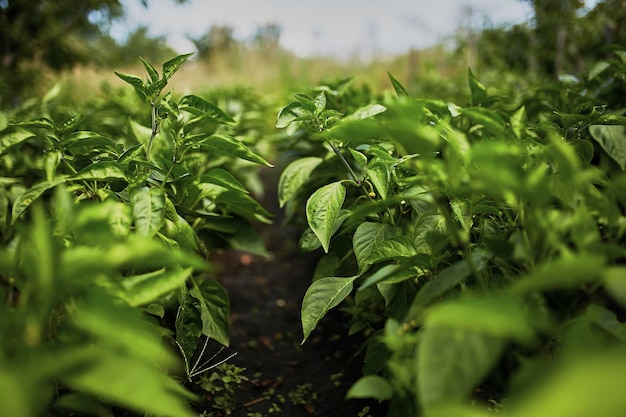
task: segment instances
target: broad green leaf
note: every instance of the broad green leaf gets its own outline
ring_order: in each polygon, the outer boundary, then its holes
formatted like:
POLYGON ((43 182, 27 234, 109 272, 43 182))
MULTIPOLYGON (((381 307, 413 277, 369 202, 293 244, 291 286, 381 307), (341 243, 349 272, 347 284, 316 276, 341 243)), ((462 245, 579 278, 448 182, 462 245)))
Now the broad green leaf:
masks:
POLYGON ((582 167, 588 166, 591 164, 594 154, 594 148, 592 143, 588 140, 577 140, 570 143, 579 159, 582 167))
POLYGON ((610 157, 616 161, 623 171, 626 171, 626 126, 620 125, 593 125, 588 128, 591 135, 601 146, 610 157))
POLYGON ((596 63, 593 67, 589 72, 588 76, 588 80, 590 81, 596 78, 607 69, 611 66, 609 62, 603 61, 599 61, 601 62, 596 63))
POLYGON ((90 131, 78 131, 70 135, 64 142, 65 146, 75 154, 79 154, 81 153, 88 154, 94 150, 102 149, 114 151, 115 144, 111 139, 100 135, 90 131))
POLYGON ((364 271, 372 262, 370 256, 377 246, 382 242, 398 234, 398 230, 392 226, 382 223, 364 222, 358 226, 353 236, 353 246, 355 255, 360 271, 364 271))
POLYGON ((328 252, 331 237, 335 231, 335 227, 346 195, 346 190, 340 181, 326 185, 315 191, 307 201, 306 208, 306 214, 309 226, 321 242, 325 252, 328 252))
POLYGON ((148 363, 159 364, 167 368, 175 366, 177 361, 168 352, 161 343, 158 327, 142 317, 140 310, 121 305, 116 300, 109 296, 101 293, 91 292, 72 314, 71 321, 76 327, 103 343, 121 348, 129 356, 133 356, 148 363))
POLYGON ((146 279, 142 276, 127 277, 121 282, 126 291, 125 299, 132 307, 146 305, 157 300, 161 297, 171 293, 182 286, 192 274, 193 268, 185 268, 187 269, 167 270, 163 270, 156 274, 152 273, 146 279))
POLYGON ((303 332, 303 338, 302 343, 304 343, 320 321, 326 314, 331 309, 335 307, 343 301, 351 292, 353 288, 353 282, 357 277, 329 277, 320 279, 312 283, 306 292, 302 304, 301 317, 303 332))
POLYGON ((229 346, 229 330, 230 302, 225 290, 217 280, 211 279, 207 279, 198 284, 194 282, 189 294, 198 301, 201 315, 202 325, 202 333, 211 338, 226 346, 229 346))
POLYGON ((598 279, 602 276, 603 269, 605 262, 604 257, 598 255, 588 254, 578 254, 574 257, 568 258, 559 258, 551 260, 540 265, 533 271, 519 278, 511 287, 511 292, 520 294, 535 291, 547 291, 551 290, 575 288, 585 283, 592 282, 598 279))
POLYGON ((169 80, 173 75, 188 58, 194 54, 192 53, 180 55, 164 63, 162 69, 162 74, 164 79, 169 80))
POLYGON ((18 128, 8 133, 0 134, 0 157, 8 152, 13 148, 19 145, 29 139, 35 137, 34 134, 26 130, 18 128))
POLYGON ((425 408, 442 404, 454 404, 468 398, 474 389, 486 376, 499 359, 505 345, 502 340, 479 332, 463 329, 427 326, 422 333, 417 351, 417 387, 418 396, 421 406, 425 408))
POLYGON ((303 94, 293 94, 294 97, 306 111, 307 112, 312 114, 316 112, 316 106, 313 100, 309 97, 303 94))
POLYGON ((107 399, 111 402, 144 413, 159 415, 183 416, 190 417, 197 415, 188 408, 186 400, 195 399, 195 396, 180 385, 171 377, 166 375, 163 370, 134 356, 124 355, 109 348, 91 346, 86 348, 81 348, 82 352, 77 352, 78 356, 88 354, 93 358, 87 366, 80 367, 73 372, 60 378, 63 384, 73 389, 107 399), (115 383, 104 383, 104 381, 115 381, 115 383))
POLYGON ((152 132, 151 128, 144 126, 133 120, 129 119, 130 132, 140 144, 147 144, 150 140, 152 132))
POLYGON ((606 351, 589 352, 560 361, 557 367, 547 374, 538 378, 524 395, 517 395, 507 400, 507 415, 514 417, 552 417, 556 416, 581 417, 593 416, 612 417, 623 417, 626 410, 626 399, 623 388, 623 379, 626 372, 626 353, 623 348, 606 351))
POLYGON ((236 157, 256 163, 265 165, 272 168, 274 166, 260 156, 253 152, 245 145, 240 141, 231 136, 219 134, 214 134, 209 137, 207 141, 201 144, 201 149, 210 152, 215 152, 236 157))
POLYGON ((315 97, 314 101, 316 112, 319 113, 325 110, 326 104, 327 103, 326 96, 323 90, 315 97))
POLYGON ((78 126, 85 118, 83 114, 79 112, 75 115, 68 118, 62 122, 59 128, 63 136, 70 132, 74 131, 78 126))
POLYGON ((393 395, 393 389, 390 383, 382 377, 377 375, 368 375, 363 377, 362 377, 351 386, 346 396, 347 399, 362 398, 372 398, 381 401, 389 400, 393 395))
POLYGON ((499 114, 494 111, 479 107, 471 107, 469 108, 465 108, 461 110, 461 114, 469 118, 474 124, 483 126, 487 131, 493 135, 500 135, 504 133, 506 126, 499 114))
POLYGON ((391 175, 390 168, 388 164, 383 162, 379 160, 373 160, 368 164, 367 169, 367 175, 381 199, 386 199, 388 196, 390 179, 391 175))
POLYGON ((417 250, 412 240, 408 237, 403 235, 398 235, 385 240, 376 245, 372 250, 367 261, 374 263, 392 259, 397 261, 401 258, 409 258, 417 255, 417 250))
POLYGON ((48 190, 53 188, 62 183, 65 182, 65 178, 58 178, 51 182, 45 180, 37 183, 23 193, 17 198, 12 207, 11 224, 14 224, 17 220, 35 200, 48 190))
POLYGON ((365 119, 370 118, 386 111, 388 109, 384 106, 379 104, 372 104, 360 108, 351 114, 345 117, 342 121, 356 121, 365 119))
POLYGON ((140 236, 151 237, 160 229, 163 224, 164 219, 165 197, 162 189, 153 187, 142 187, 132 191, 130 196, 130 200, 132 208, 136 231, 140 236))
POLYGON ((293 102, 283 108, 279 113, 277 117, 277 121, 274 127, 280 128, 284 128, 290 125, 290 124, 306 114, 306 112, 302 106, 299 102, 293 102))
POLYGON ((397 96, 402 97, 409 97, 407 90, 404 87, 397 79, 392 76, 390 72, 387 72, 388 76, 393 87, 395 92, 396 92, 397 96))
POLYGON ((142 57, 138 57, 144 66, 150 78, 150 81, 153 83, 159 80, 159 76, 158 73, 154 67, 142 57))
POLYGON ((218 194, 215 199, 215 204, 224 209, 228 212, 237 214, 247 219, 260 221, 267 224, 271 223, 272 214, 264 208, 248 194, 240 191, 227 190, 218 194))
POLYGON ((302 186, 304 184, 310 179, 311 174, 319 164, 323 163, 323 159, 318 157, 304 157, 291 162, 283 171, 280 176, 278 184, 278 195, 279 203, 281 208, 291 199, 295 196, 302 186))
POLYGON ((538 322, 536 318, 529 316, 524 305, 514 298, 506 297, 493 298, 484 296, 482 297, 463 297, 450 301, 439 303, 428 309, 425 314, 425 326, 447 328, 472 331, 506 340, 514 340, 518 342, 527 342, 535 336, 534 326, 540 326, 544 323, 538 322))
POLYGON ((102 181, 121 180, 128 182, 126 171, 123 166, 116 162, 112 161, 102 161, 88 166, 68 179, 73 180, 102 181))
POLYGON ((16 125, 22 127, 36 128, 45 129, 52 131, 56 130, 56 126, 53 121, 44 117, 37 118, 30 120, 16 123, 16 125))
POLYGON ((182 217, 177 214, 172 218, 166 217, 160 233, 176 242, 177 246, 188 251, 195 251, 198 247, 197 237, 194 230, 188 222, 182 217))
MULTIPOLYGON (((429 281, 420 289, 412 303, 408 316, 412 318, 417 316, 426 306, 465 280, 472 272, 467 260, 461 260, 443 270, 429 281)), ((482 269, 484 262, 476 267, 482 269)), ((476 257, 473 262, 476 262, 476 257)))
POLYGON ((181 110, 187 110, 193 113, 197 116, 200 115, 205 118, 212 120, 218 123, 227 124, 235 123, 234 119, 228 115, 221 109, 213 104, 195 95, 187 95, 181 99, 179 105, 181 110), (199 110, 201 113, 191 111, 194 109, 199 110))
POLYGON ((245 193, 247 194, 248 190, 229 172, 222 168, 213 168, 208 171, 200 177, 201 182, 206 182, 216 184, 229 189, 245 193))

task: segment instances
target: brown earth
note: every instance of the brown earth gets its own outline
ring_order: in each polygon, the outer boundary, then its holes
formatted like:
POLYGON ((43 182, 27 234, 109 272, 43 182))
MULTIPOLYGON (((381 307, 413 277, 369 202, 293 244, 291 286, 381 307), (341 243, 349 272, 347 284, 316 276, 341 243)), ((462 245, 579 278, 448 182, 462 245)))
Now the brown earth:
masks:
MULTIPOLYGON (((363 355, 355 355, 362 340, 348 336, 347 319, 339 309, 332 310, 320 323, 309 339, 302 345, 302 331, 300 321, 301 302, 310 283, 318 254, 302 254, 297 246, 299 232, 295 227, 285 225, 276 198, 277 168, 263 174, 268 193, 260 200, 264 206, 278 216, 272 225, 256 225, 270 254, 267 258, 229 250, 215 256, 213 260, 220 266, 216 276, 227 290, 231 301, 231 346, 220 355, 238 354, 227 363, 246 369, 240 373, 245 379, 238 384, 231 416, 258 417, 270 415, 295 417, 302 416, 346 417, 385 416, 384 405, 364 400, 346 400, 345 395, 350 386, 362 375, 363 355), (365 407, 369 407, 369 413, 362 413, 365 407)), ((205 395, 206 416, 228 415, 225 411, 212 409, 211 396, 205 395)))

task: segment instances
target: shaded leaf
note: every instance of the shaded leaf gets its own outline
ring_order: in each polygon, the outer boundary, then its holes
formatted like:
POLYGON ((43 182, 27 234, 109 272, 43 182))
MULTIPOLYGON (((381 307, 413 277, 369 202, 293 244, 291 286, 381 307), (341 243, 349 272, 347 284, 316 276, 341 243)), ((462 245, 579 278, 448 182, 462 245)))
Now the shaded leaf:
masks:
POLYGON ((253 152, 245 145, 240 141, 231 136, 219 134, 214 134, 209 137, 207 141, 200 145, 202 150, 210 152, 215 152, 236 157, 256 163, 265 165, 272 168, 274 166, 265 160, 265 159, 253 152))
POLYGON ((304 157, 291 162, 283 171, 280 176, 278 186, 278 196, 280 207, 284 206, 286 202, 293 198, 304 184, 309 180, 311 174, 320 163, 322 163, 323 159, 318 157, 304 157))
POLYGON ((304 343, 319 322, 326 314, 330 310, 342 302, 351 292, 353 288, 353 282, 358 277, 329 277, 320 279, 314 282, 307 290, 302 303, 301 317, 303 332, 303 338, 302 343, 304 343))
POLYGON ((626 171, 626 126, 618 125, 593 125, 588 128, 591 135, 601 146, 610 157, 615 160, 623 171, 626 171))
POLYGON ((202 333, 206 336, 211 338, 226 346, 229 346, 229 330, 230 302, 225 290, 217 280, 211 279, 207 279, 198 284, 194 282, 189 294, 198 301, 202 324, 202 333))
POLYGON ((390 399, 393 394, 393 389, 387 380, 377 375, 369 375, 362 377, 351 386, 346 396, 347 399, 362 398, 373 398, 379 401, 384 401, 390 399))

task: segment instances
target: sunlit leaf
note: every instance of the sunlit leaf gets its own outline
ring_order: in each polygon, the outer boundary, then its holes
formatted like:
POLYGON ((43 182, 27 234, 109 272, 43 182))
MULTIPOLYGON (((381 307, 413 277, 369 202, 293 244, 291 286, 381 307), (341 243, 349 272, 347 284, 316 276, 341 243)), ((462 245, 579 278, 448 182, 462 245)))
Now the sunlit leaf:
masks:
POLYGON ((137 233, 142 236, 147 237, 152 237, 162 226, 164 218, 165 197, 162 189, 153 187, 141 187, 133 191, 130 196, 134 219, 137 233))
POLYGON ((0 134, 0 156, 1 156, 8 152, 13 148, 19 145, 29 139, 35 137, 35 135, 29 131, 22 129, 16 129, 8 133, 0 134))
POLYGON ((469 397, 472 392, 488 373, 499 359, 504 347, 503 340, 476 331, 454 328, 427 326, 422 334, 417 353, 417 388, 419 401, 422 407, 429 407, 434 405, 459 402, 469 397))
POLYGON ((317 157, 304 157, 291 162, 283 171, 280 176, 278 186, 278 195, 280 207, 284 207, 287 201, 293 198, 304 184, 309 180, 311 174, 315 169, 324 159, 317 157))
POLYGON ((368 375, 361 378, 351 386, 346 396, 347 399, 360 398, 372 398, 381 401, 389 400, 393 394, 393 390, 391 384, 385 379, 377 375, 368 375))
POLYGON ((328 252, 331 237, 335 231, 335 227, 346 195, 346 190, 341 182, 335 182, 322 187, 313 193, 307 201, 306 208, 307 219, 310 227, 322 244, 325 252, 328 252))
POLYGON ((162 74, 164 79, 170 79, 174 74, 180 67, 189 57, 193 55, 193 53, 186 54, 180 55, 164 63, 162 69, 162 74))
POLYGON ((11 224, 14 224, 21 215, 26 211, 28 207, 46 191, 53 188, 66 181, 64 178, 58 178, 51 182, 46 180, 38 183, 18 196, 12 207, 11 224))
POLYGON ((268 162, 263 158, 250 150, 247 146, 240 141, 228 135, 217 134, 213 134, 200 146, 202 150, 210 152, 215 152, 236 157, 256 163, 272 167, 273 165, 268 162))
POLYGON ((588 128, 591 135, 601 146, 610 157, 616 161, 623 171, 626 171, 626 126, 618 125, 613 126, 607 125, 593 125, 588 128))

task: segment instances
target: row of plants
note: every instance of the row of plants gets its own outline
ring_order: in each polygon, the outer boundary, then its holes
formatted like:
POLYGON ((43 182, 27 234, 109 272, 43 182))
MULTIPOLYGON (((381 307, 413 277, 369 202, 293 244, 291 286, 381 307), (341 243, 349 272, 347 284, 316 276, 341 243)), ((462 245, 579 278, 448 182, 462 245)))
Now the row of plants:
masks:
POLYGON ((291 222, 302 225, 301 250, 322 252, 302 305, 303 344, 330 310, 339 306, 350 320, 348 334, 362 334, 363 375, 347 393, 347 398, 372 398, 390 403, 388 415, 483 416, 495 411, 509 416, 622 416, 626 409, 621 383, 626 367, 626 214, 626 100, 626 50, 616 47, 584 77, 569 76, 521 91, 485 86, 468 70, 469 100, 465 106, 439 99, 411 97, 401 83, 389 74, 395 93, 378 98, 363 95, 349 79, 299 94, 278 113, 277 124, 289 139, 282 144, 292 157, 279 178, 279 201, 291 222))
POLYGON ((171 78, 191 54, 176 57, 164 63, 160 71, 143 59, 146 77, 115 73, 133 88, 108 92, 105 100, 94 99, 80 111, 54 101, 60 92, 57 86, 40 100, 31 100, 20 107, 0 113, 0 284, 0 387, 3 415, 17 416, 64 415, 144 415, 191 416, 200 376, 227 359, 220 347, 229 344, 229 299, 223 287, 212 276, 207 257, 220 247, 231 247, 262 255, 266 249, 251 224, 271 221, 272 215, 251 197, 250 188, 259 188, 257 165, 272 166, 252 149, 259 137, 256 108, 222 97, 230 112, 194 94, 177 98, 166 89, 171 78))

